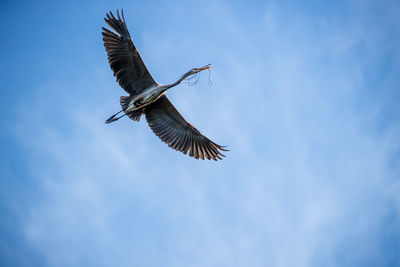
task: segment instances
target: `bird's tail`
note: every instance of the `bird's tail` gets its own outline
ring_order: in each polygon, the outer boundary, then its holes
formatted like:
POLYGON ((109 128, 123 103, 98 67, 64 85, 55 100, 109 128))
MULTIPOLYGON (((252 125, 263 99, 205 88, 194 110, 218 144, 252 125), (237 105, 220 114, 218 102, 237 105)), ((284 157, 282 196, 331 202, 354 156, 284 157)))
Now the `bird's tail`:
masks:
MULTIPOLYGON (((123 111, 125 112, 126 110, 129 106, 131 104, 132 98, 131 96, 121 96, 120 99, 120 103, 123 111)), ((139 109, 130 112, 126 114, 129 118, 135 121, 138 121, 139 123, 142 113, 143 113, 143 109, 139 109)))
POLYGON ((131 96, 121 96, 120 99, 120 104, 122 108, 123 111, 127 111, 126 110, 129 106, 131 104, 132 98, 131 96))

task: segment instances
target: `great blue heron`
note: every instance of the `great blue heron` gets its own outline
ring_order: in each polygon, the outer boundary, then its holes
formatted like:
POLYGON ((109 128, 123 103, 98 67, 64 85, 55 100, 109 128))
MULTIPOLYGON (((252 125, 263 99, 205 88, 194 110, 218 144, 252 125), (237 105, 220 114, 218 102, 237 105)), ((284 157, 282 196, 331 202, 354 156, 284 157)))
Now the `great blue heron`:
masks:
POLYGON ((144 113, 148 124, 154 133, 164 142, 170 147, 174 149, 197 159, 209 159, 217 160, 224 156, 220 151, 227 151, 224 147, 213 142, 203 135, 194 127, 184 119, 171 103, 166 96, 166 91, 171 88, 181 83, 184 79, 201 71, 210 68, 210 64, 199 68, 193 68, 172 84, 164 85, 155 82, 142 60, 138 51, 134 45, 126 25, 124 15, 122 10, 121 17, 117 9, 117 19, 112 13, 106 14, 105 21, 111 29, 111 31, 103 27, 102 32, 104 44, 108 57, 109 63, 119 84, 130 96, 120 96, 120 102, 122 110, 108 118, 105 123, 110 123, 115 121, 126 115, 134 121, 139 121, 144 113), (115 117, 122 112, 124 112, 123 116, 115 117))

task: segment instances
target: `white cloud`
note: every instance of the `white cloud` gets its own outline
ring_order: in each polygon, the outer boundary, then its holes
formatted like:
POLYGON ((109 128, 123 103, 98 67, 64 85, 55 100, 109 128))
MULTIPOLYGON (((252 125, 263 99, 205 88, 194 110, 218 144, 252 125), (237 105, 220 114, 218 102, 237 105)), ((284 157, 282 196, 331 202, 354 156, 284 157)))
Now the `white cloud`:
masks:
MULTIPOLYGON (((173 151, 155 137, 143 121, 138 124, 127 120, 104 126, 103 120, 114 111, 102 106, 110 101, 99 97, 103 103, 95 107, 85 102, 74 103, 73 111, 67 108, 75 99, 60 104, 56 116, 62 114, 67 127, 53 118, 46 122, 47 102, 36 101, 32 104, 37 111, 29 116, 21 115, 18 132, 26 147, 34 152, 30 159, 32 173, 42 185, 44 196, 30 207, 26 223, 26 236, 41 251, 52 266, 307 266, 315 265, 334 266, 363 262, 363 258, 379 261, 373 253, 379 245, 378 237, 392 202, 399 203, 393 170, 398 171, 398 165, 388 167, 399 134, 395 124, 386 132, 377 133, 370 130, 375 121, 355 107, 361 89, 368 81, 357 59, 363 55, 354 55, 357 44, 364 41, 369 31, 347 27, 339 22, 316 29, 303 16, 293 16, 291 21, 281 20, 281 8, 266 10, 262 19, 254 21, 238 21, 235 11, 224 4, 213 3, 211 8, 200 8, 193 16, 194 20, 206 16, 209 27, 198 26, 195 32, 184 34, 175 32, 148 34, 145 42, 146 60, 154 66, 150 68, 168 81, 176 76, 175 65, 185 70, 192 60, 204 65, 211 58, 214 64, 212 87, 202 86, 198 89, 181 87, 172 89, 170 97, 185 117, 203 132, 222 144, 229 144, 231 149, 223 162, 197 161, 173 151)), ((87 88, 92 92, 105 92, 117 86, 107 81, 101 88, 87 88)), ((176 16, 186 16, 176 11, 176 16)), ((201 80, 207 82, 205 73, 201 80)))

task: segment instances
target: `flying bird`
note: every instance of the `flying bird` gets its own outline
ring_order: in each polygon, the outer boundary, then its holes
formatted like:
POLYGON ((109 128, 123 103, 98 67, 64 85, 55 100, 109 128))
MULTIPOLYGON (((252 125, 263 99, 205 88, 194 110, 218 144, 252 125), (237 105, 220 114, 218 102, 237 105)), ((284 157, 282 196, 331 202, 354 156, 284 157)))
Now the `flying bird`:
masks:
POLYGON ((217 160, 224 156, 220 151, 228 151, 224 147, 215 143, 199 132, 196 128, 186 121, 168 99, 165 94, 167 90, 179 84, 188 77, 210 68, 210 64, 199 68, 193 68, 183 75, 174 83, 167 85, 163 85, 155 82, 142 60, 138 51, 133 43, 125 22, 123 9, 120 16, 118 9, 116 18, 111 11, 106 15, 105 21, 112 31, 102 27, 102 35, 110 66, 118 83, 130 96, 120 96, 120 103, 122 110, 116 113, 106 120, 107 124, 115 121, 126 115, 131 119, 138 122, 144 113, 149 126, 158 137, 170 147, 174 149, 197 159, 209 159, 217 160), (122 111, 123 115, 117 117, 122 111))

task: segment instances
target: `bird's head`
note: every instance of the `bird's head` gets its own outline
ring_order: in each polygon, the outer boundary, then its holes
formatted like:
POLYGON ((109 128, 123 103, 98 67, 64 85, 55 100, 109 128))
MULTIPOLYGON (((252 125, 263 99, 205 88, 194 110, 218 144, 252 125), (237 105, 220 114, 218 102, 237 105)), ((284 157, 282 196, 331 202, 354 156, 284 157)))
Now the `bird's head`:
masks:
MULTIPOLYGON (((170 88, 175 86, 181 82, 186 79, 189 80, 196 79, 198 73, 204 70, 211 68, 211 64, 208 64, 204 66, 199 68, 193 68, 183 75, 182 76, 178 81, 168 86, 170 87, 167 88, 170 88)), ((195 83, 198 81, 196 80, 194 83, 195 83)))
POLYGON ((208 64, 204 66, 199 68, 192 68, 190 71, 191 74, 195 74, 203 70, 205 70, 211 68, 211 64, 208 64))

